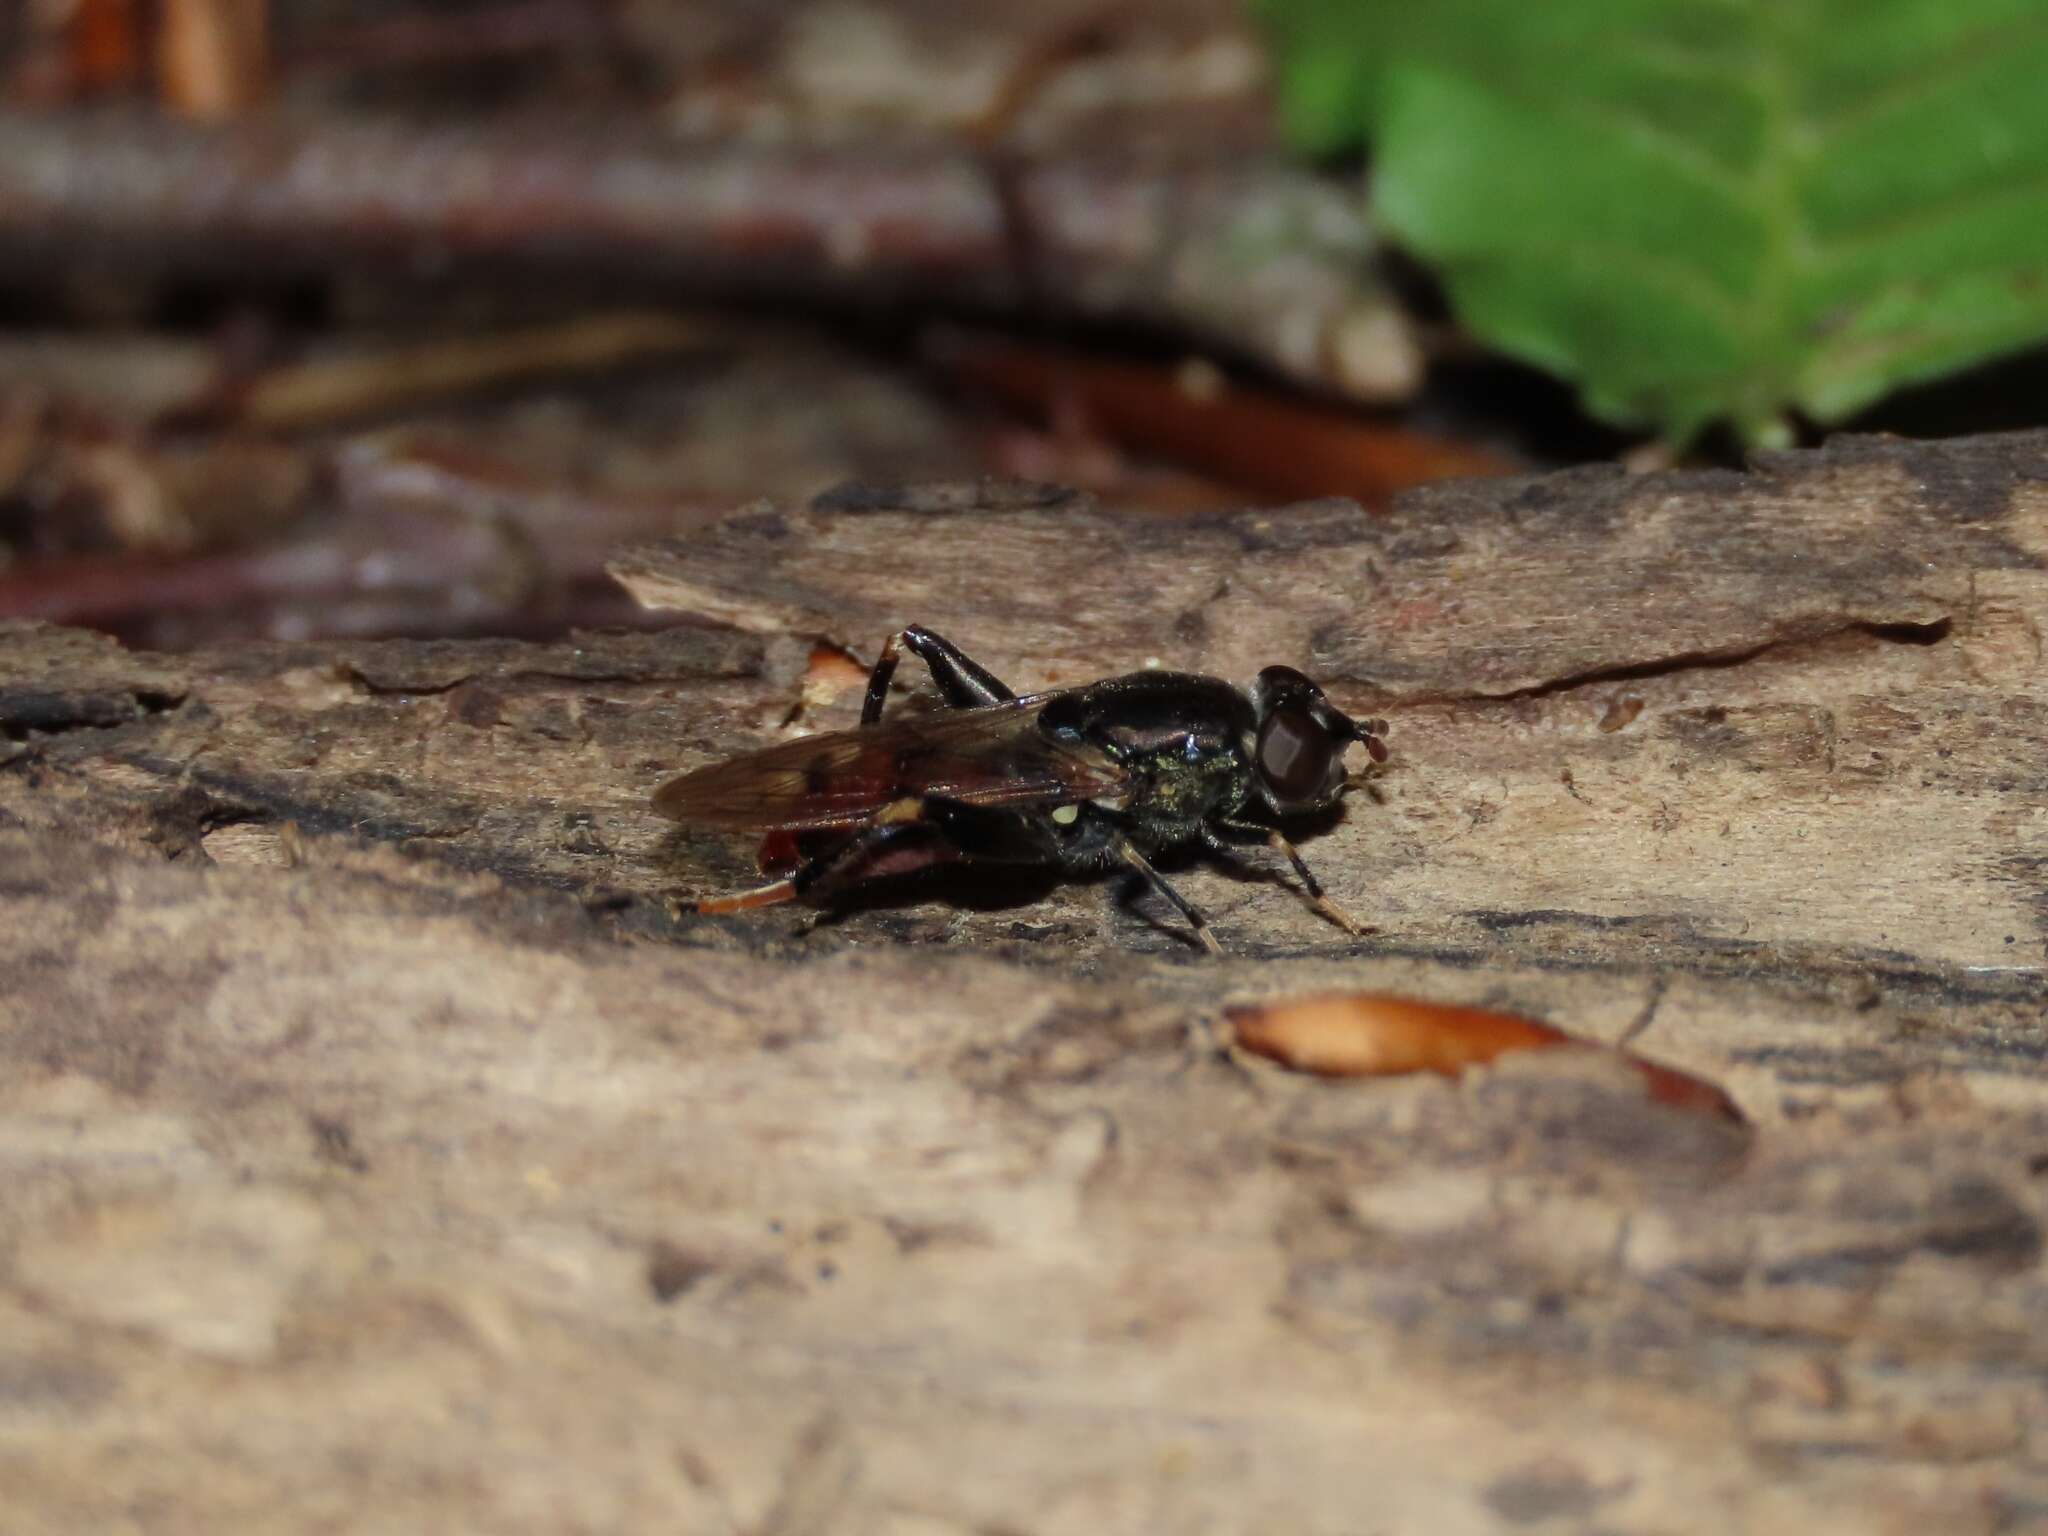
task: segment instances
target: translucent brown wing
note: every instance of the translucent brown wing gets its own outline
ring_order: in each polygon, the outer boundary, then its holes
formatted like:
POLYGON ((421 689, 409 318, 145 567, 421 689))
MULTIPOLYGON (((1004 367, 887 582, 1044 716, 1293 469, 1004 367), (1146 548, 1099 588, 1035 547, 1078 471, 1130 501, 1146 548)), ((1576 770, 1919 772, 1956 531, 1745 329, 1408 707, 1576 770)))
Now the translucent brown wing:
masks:
POLYGON ((935 794, 981 805, 1056 805, 1114 792, 1122 783, 1121 771, 1100 754, 1047 740, 1037 729, 1037 716, 1052 694, 1040 694, 980 708, 896 717, 878 724, 795 740, 697 769, 664 784, 653 796, 654 810, 677 821, 736 830, 816 829, 860 824, 899 798, 935 794))

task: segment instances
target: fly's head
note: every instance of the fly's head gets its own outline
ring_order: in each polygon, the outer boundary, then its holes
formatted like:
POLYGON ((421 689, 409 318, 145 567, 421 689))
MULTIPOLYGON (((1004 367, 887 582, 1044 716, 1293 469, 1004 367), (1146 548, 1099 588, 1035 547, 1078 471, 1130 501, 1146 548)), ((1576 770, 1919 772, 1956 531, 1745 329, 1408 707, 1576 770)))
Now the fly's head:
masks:
POLYGON ((1256 792, 1273 811, 1284 815, 1315 811, 1335 803, 1346 785, 1345 752, 1353 742, 1362 744, 1373 764, 1387 760, 1384 720, 1355 721, 1338 711, 1314 682, 1293 667, 1265 667, 1249 691, 1258 721, 1251 751, 1256 792))

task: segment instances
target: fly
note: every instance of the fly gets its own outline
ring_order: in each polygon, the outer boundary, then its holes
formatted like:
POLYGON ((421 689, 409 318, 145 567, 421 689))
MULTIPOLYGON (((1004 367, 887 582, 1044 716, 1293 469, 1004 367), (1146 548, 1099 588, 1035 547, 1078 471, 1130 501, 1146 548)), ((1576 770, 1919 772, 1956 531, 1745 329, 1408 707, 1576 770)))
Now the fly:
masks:
POLYGON ((767 833, 761 862, 778 877, 756 889, 698 901, 699 912, 726 913, 797 900, 823 906, 868 880, 948 862, 1049 866, 1079 874, 1125 865, 1180 911, 1206 949, 1221 952, 1206 920, 1149 862, 1160 849, 1193 842, 1229 859, 1240 845, 1262 842, 1290 862, 1311 905, 1352 934, 1365 930, 1328 897, 1290 840, 1262 819, 1314 812, 1332 806, 1346 787, 1345 752, 1358 742, 1375 765, 1387 760, 1384 720, 1354 721, 1334 708, 1317 685, 1293 667, 1267 666, 1248 689, 1201 675, 1150 670, 1022 697, 938 634, 915 625, 889 637, 870 676, 859 728, 799 739, 698 769, 663 784, 651 803, 665 817, 700 826, 767 833), (905 649, 924 660, 949 709, 931 714, 880 719, 891 680, 905 649))

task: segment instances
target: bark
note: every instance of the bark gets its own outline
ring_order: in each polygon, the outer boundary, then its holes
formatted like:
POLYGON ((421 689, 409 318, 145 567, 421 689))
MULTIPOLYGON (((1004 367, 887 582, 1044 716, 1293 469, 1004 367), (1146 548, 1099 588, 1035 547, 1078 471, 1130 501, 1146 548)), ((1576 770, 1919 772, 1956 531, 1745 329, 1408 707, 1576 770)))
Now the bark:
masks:
POLYGON ((2048 1145, 2048 833, 2040 628, 2048 608, 2048 434, 1930 445, 1852 439, 1738 474, 1577 475, 1430 488, 1380 520, 1328 503, 1167 526, 1019 486, 838 494, 807 507, 755 507, 618 563, 636 594, 689 615, 673 630, 568 643, 278 645, 156 658, 48 627, 0 635, 0 1148, 1 1485, 22 1528, 311 1529, 374 1520, 379 1529, 815 1531, 2012 1531, 2048 1516, 2042 1239, 2048 1145), (1391 719, 1393 763, 1303 850, 1339 899, 1378 927, 1352 940, 1279 888, 1191 864, 1174 877, 1216 919, 1222 962, 1110 887, 982 878, 898 891, 826 923, 792 909, 702 919, 669 897, 747 880, 750 850, 657 822, 645 797, 669 773, 857 710, 858 692, 813 646, 873 647, 906 620, 934 625, 1020 688, 1160 662, 1238 675, 1282 659, 1325 677, 1340 705, 1391 719), (1531 1015, 1721 1084, 1752 1124, 1653 1103, 1620 1057, 1562 1051, 1510 1058, 1461 1080, 1314 1081, 1190 1048, 1227 1003, 1350 987, 1531 1015))

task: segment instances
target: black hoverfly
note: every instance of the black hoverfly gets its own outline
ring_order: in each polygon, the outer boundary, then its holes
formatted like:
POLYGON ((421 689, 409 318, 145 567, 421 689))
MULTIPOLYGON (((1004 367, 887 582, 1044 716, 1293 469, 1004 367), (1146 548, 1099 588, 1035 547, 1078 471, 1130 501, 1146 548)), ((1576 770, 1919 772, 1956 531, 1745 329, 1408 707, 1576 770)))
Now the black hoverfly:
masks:
POLYGON ((1346 787, 1345 751, 1357 741, 1375 764, 1387 759, 1384 720, 1355 721, 1336 710, 1310 678, 1287 666, 1266 667, 1248 690, 1208 676, 1149 670, 1021 697, 935 632, 914 625, 888 638, 869 679, 859 728, 798 739, 698 769, 665 783, 653 796, 653 809, 677 822, 767 833, 761 863, 779 877, 753 890, 698 901, 701 913, 731 912, 798 899, 823 906, 857 883, 950 861, 1046 865, 1078 873, 1126 864, 1176 907, 1208 950, 1221 952, 1203 916, 1160 875, 1147 855, 1191 840, 1229 858, 1233 844, 1262 841, 1290 861, 1310 901, 1327 917, 1355 934, 1360 926, 1328 897, 1288 838, 1256 817, 1318 811, 1333 804, 1346 787), (880 721, 888 688, 904 648, 924 660, 950 709, 880 721))

